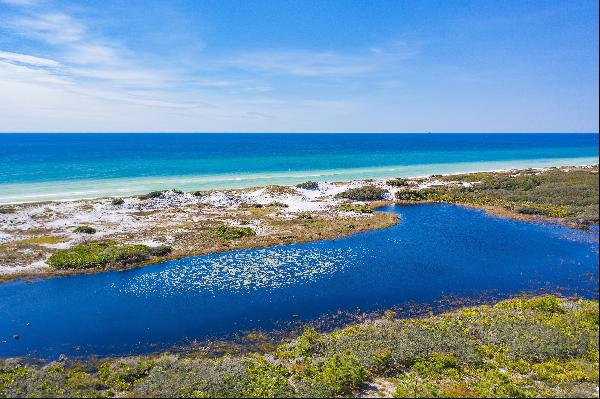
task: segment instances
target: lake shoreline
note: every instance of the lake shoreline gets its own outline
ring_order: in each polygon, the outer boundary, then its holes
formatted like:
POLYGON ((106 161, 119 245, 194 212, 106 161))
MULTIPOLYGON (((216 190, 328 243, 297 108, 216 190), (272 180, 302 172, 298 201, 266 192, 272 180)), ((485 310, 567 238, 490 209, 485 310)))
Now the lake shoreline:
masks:
MULTIPOLYGON (((243 388, 257 379, 273 384, 273 373, 279 377, 277 387, 286 386, 292 392, 305 393, 308 388, 303 384, 296 384, 306 379, 326 381, 325 388, 332 382, 327 377, 304 372, 306 364, 320 366, 332 355, 345 367, 350 367, 361 376, 341 374, 338 378, 348 387, 344 391, 345 396, 360 397, 390 396, 402 392, 412 393, 416 382, 427 389, 438 389, 452 392, 458 382, 463 384, 462 391, 488 397, 498 389, 478 382, 489 380, 496 372, 503 375, 501 389, 520 390, 534 396, 547 396, 549 392, 559 398, 574 392, 583 397, 595 397, 598 385, 597 326, 598 302, 555 295, 518 295, 486 302, 459 304, 438 312, 423 308, 420 313, 405 317, 393 310, 365 315, 359 320, 324 330, 307 324, 301 329, 273 338, 259 331, 249 333, 240 341, 214 341, 206 343, 204 347, 167 349, 141 355, 96 357, 61 357, 56 360, 16 357, 0 359, 0 370, 7 378, 0 387, 11 398, 10 392, 35 394, 51 388, 58 396, 104 394, 117 397, 152 393, 164 396, 180 396, 170 385, 159 382, 166 378, 202 386, 211 393, 228 392, 232 396, 243 396, 230 385, 230 368, 216 378, 206 380, 196 377, 195 370, 203 377, 208 373, 218 373, 220 364, 240 364, 239 375, 244 381, 243 388), (440 350, 451 364, 451 373, 419 368, 419 364, 440 357, 440 350), (264 368, 267 374, 247 381, 247 377, 257 365, 264 368), (560 380, 547 379, 546 368, 563 373, 560 380), (543 336, 555 334, 554 347, 547 347, 543 336), (506 344, 502 347, 493 340, 498 336, 505 337, 506 344), (559 329, 555 327, 557 319, 561 321, 559 329), (383 356, 387 360, 381 364, 379 359, 383 356), (34 378, 36 383, 24 383, 34 378), (571 328, 563 332, 565 324, 571 328)), ((341 392, 333 390, 315 396, 330 397, 341 392)))

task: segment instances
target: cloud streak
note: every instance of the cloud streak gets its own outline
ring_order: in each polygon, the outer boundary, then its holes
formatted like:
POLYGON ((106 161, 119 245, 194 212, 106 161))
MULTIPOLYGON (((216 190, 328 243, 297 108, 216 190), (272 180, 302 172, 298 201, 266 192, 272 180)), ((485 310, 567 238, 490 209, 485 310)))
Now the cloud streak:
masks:
POLYGON ((0 49, 0 59, 5 61, 12 62, 20 64, 24 64, 41 67, 59 67, 62 65, 58 62, 50 59, 34 56, 23 54, 1 51, 0 49))
MULTIPOLYGON (((162 109, 168 112, 177 110, 178 116, 187 115, 186 123, 195 120, 205 122, 207 115, 214 120, 267 121, 293 109, 329 109, 334 113, 340 109, 339 101, 305 98, 293 100, 275 90, 270 80, 274 76, 291 76, 301 79, 341 79, 373 73, 390 64, 409 58, 412 54, 396 45, 367 49, 360 54, 346 54, 332 51, 284 50, 221 55, 207 59, 196 71, 167 66, 151 68, 143 56, 128 49, 125 43, 116 42, 102 35, 87 23, 61 10, 51 9, 39 9, 34 7, 10 18, 6 26, 16 35, 45 44, 47 54, 55 54, 51 57, 0 50, 0 87, 21 87, 22 92, 36 98, 22 106, 41 117, 49 110, 54 111, 70 101, 79 104, 71 110, 89 116, 90 110, 81 110, 84 103, 97 110, 136 114, 156 111, 162 109)), ((195 130, 203 130, 201 124, 195 130)), ((164 118, 173 119, 165 113, 164 118)))

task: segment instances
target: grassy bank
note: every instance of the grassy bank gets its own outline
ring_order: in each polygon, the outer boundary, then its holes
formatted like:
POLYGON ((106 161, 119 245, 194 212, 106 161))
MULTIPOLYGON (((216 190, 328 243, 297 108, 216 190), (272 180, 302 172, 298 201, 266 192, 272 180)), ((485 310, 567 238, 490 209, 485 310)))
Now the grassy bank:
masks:
POLYGON ((586 226, 598 223, 599 201, 598 167, 591 168, 551 169, 543 171, 528 169, 510 172, 475 173, 435 177, 446 184, 435 185, 423 190, 415 190, 409 186, 395 194, 397 200, 410 202, 431 201, 449 202, 483 207, 502 216, 510 216, 526 219, 539 219, 556 218, 567 224, 577 226, 586 226))
POLYGON ((18 360, 0 361, 0 396, 9 397, 25 396, 152 397, 313 397, 354 396, 366 393, 400 397, 473 397, 480 396, 499 397, 572 396, 597 397, 598 373, 598 301, 560 299, 549 296, 530 299, 517 299, 417 319, 397 319, 392 311, 379 320, 354 325, 322 335, 309 328, 302 335, 270 352, 209 358, 203 353, 180 355, 169 354, 98 361, 72 362, 65 359, 43 365, 28 365, 18 360))

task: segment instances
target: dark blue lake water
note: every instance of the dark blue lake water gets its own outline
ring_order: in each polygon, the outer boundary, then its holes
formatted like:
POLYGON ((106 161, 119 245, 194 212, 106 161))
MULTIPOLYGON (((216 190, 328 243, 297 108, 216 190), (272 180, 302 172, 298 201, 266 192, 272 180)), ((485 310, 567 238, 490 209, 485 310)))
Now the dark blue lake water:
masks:
POLYGON ((294 319, 309 320, 341 310, 375 311, 410 302, 429 304, 447 295, 474 298, 488 291, 503 295, 543 289, 598 299, 598 230, 575 230, 552 224, 535 224, 488 216, 482 211, 444 204, 382 208, 400 215, 401 223, 393 227, 337 240, 241 251, 177 260, 136 270, 57 278, 35 283, 13 282, 0 285, 0 357, 30 354, 52 358, 61 353, 72 355, 119 355, 152 351, 191 339, 205 339, 253 329, 272 329, 294 319), (12 334, 19 334, 20 340, 13 340, 12 334))

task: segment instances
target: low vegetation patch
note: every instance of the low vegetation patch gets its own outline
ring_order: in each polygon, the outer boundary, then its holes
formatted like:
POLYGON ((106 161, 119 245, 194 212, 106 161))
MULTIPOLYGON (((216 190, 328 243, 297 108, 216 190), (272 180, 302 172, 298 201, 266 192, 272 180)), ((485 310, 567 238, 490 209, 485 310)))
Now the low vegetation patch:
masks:
POLYGON ((61 242, 65 241, 65 239, 61 237, 53 236, 41 236, 39 237, 28 238, 22 240, 14 241, 13 244, 22 245, 48 245, 57 244, 61 242))
POLYGON ((336 195, 336 198, 342 198, 351 200, 356 201, 368 201, 383 200, 388 192, 388 191, 382 188, 371 185, 361 187, 349 189, 336 195))
POLYGON ((271 202, 266 205, 268 207, 272 207, 287 208, 288 206, 287 204, 277 201, 273 201, 275 202, 271 202))
POLYGON ((365 322, 324 334, 309 328, 302 334, 266 354, 228 355, 211 359, 200 353, 158 355, 77 362, 63 361, 42 365, 15 361, 0 361, 0 397, 324 397, 357 396, 364 393, 365 386, 376 379, 386 383, 395 397, 597 397, 598 373, 598 301, 570 300, 548 296, 536 298, 505 301, 493 306, 486 305, 418 319, 400 319, 385 317, 375 322, 365 322))
POLYGON ((115 206, 122 205, 124 204, 124 199, 120 198, 114 198, 111 202, 111 204, 115 206))
POLYGON ((298 194, 295 188, 294 187, 277 185, 270 185, 265 187, 265 191, 270 194, 277 195, 282 195, 289 194, 293 195, 298 194))
POLYGON ((599 188, 597 167, 571 170, 552 169, 542 172, 531 170, 525 170, 514 173, 505 172, 468 174, 442 177, 446 181, 467 182, 472 184, 466 187, 454 185, 436 187, 424 190, 401 190, 396 193, 397 200, 414 201, 436 201, 461 203, 479 206, 490 206, 502 208, 525 215, 538 215, 563 219, 569 222, 582 225, 597 224, 599 220, 598 216, 599 188))
POLYGON ((79 226, 74 229, 74 232, 77 233, 90 234, 94 234, 96 233, 96 229, 92 227, 85 225, 83 226, 79 226))
POLYGON ((248 236, 252 236, 256 235, 255 231, 249 227, 243 227, 222 225, 212 230, 214 231, 212 232, 219 237, 227 239, 237 239, 248 236))
POLYGON ((395 179, 390 179, 386 181, 386 183, 388 186, 397 187, 404 187, 409 186, 412 184, 411 183, 408 179, 400 178, 393 178, 395 179))
POLYGON ((0 214, 12 214, 16 212, 16 209, 13 207, 0 207, 0 214))
POLYGON ((131 245, 120 243, 113 241, 105 241, 103 242, 93 242, 81 244, 66 249, 60 250, 51 255, 47 262, 52 267, 56 269, 82 269, 99 268, 120 267, 144 262, 156 257, 164 256, 171 252, 170 247, 164 246, 152 247, 144 245, 131 245))
POLYGON ((400 201, 406 201, 411 202, 422 201, 427 200, 429 196, 429 192, 424 190, 400 190, 395 193, 395 198, 400 201))
POLYGON ((315 190, 319 188, 319 183, 314 181, 307 181, 296 185, 297 189, 298 188, 309 190, 315 190))
POLYGON ((298 214, 297 213, 297 218, 301 220, 313 221, 317 219, 315 216, 314 216, 309 212, 303 212, 298 214))
POLYGON ((146 200, 151 199, 160 198, 164 197, 164 192, 162 191, 152 191, 154 192, 149 192, 149 193, 138 196, 139 199, 142 200, 146 200))
POLYGON ((373 211, 369 206, 361 204, 343 204, 339 206, 340 211, 341 210, 347 212, 364 213, 368 214, 373 213, 373 211))

